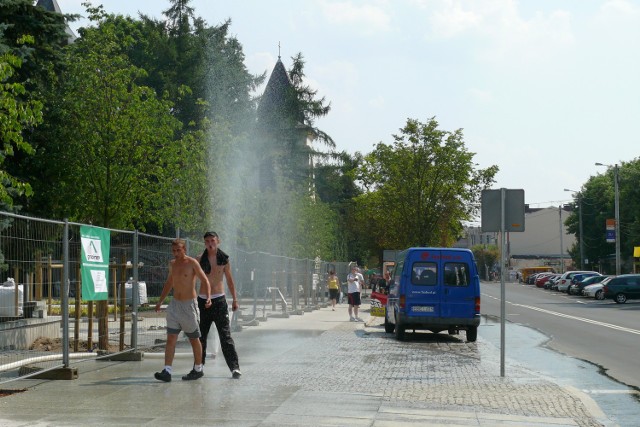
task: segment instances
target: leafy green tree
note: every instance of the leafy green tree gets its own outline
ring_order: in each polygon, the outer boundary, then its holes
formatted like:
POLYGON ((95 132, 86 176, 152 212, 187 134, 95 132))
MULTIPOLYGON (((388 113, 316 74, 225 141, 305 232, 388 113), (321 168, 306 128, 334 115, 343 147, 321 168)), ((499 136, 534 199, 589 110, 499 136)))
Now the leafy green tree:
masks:
POLYGON ((57 137, 50 150, 49 176, 57 185, 55 194, 51 194, 53 212, 81 222, 88 222, 107 227, 144 229, 152 225, 161 230, 167 223, 172 224, 178 211, 202 212, 204 210, 180 203, 205 204, 205 199, 191 197, 204 187, 204 135, 196 133, 178 134, 182 125, 172 114, 172 103, 158 98, 153 89, 137 84, 146 72, 132 65, 124 52, 132 41, 129 37, 119 37, 116 26, 107 20, 101 7, 88 9, 92 20, 100 25, 84 29, 81 37, 69 50, 68 71, 58 97, 61 125, 57 130, 57 137))
POLYGON ((21 66, 22 61, 10 53, 5 53, 0 56, 0 118, 0 139, 2 143, 0 150, 0 206, 4 209, 9 209, 13 207, 14 198, 23 195, 30 196, 32 192, 30 184, 20 181, 6 171, 4 162, 8 158, 14 156, 17 150, 29 154, 33 154, 33 148, 23 137, 24 130, 38 125, 42 120, 42 102, 30 99, 25 96, 26 90, 23 84, 16 82, 12 83, 8 82, 12 77, 15 70, 21 66))
POLYGON ((23 83, 28 92, 34 94, 36 98, 40 98, 42 90, 49 86, 56 78, 56 74, 61 71, 62 61, 62 48, 68 44, 68 37, 65 20, 73 20, 78 17, 74 15, 64 15, 50 12, 41 7, 34 6, 34 0, 3 0, 0 4, 0 26, 4 35, 5 48, 22 60, 22 66, 14 73, 14 79, 23 83), (29 36, 31 39, 30 43, 23 43, 24 36, 29 36))
POLYGON ((368 238, 369 234, 365 227, 361 227, 355 217, 355 198, 362 194, 362 190, 356 183, 354 179, 354 172, 363 157, 358 153, 351 155, 344 151, 337 154, 335 159, 323 158, 316 166, 314 170, 316 192, 319 200, 328 205, 336 214, 337 228, 336 232, 339 237, 333 250, 333 256, 329 259, 354 260, 361 265, 374 254, 377 258, 377 253, 370 250, 372 246, 368 238))
MULTIPOLYGON (((579 266, 580 258, 579 241, 583 237, 585 258, 589 261, 587 267, 595 269, 601 269, 606 272, 615 272, 615 244, 606 242, 605 235, 606 220, 615 218, 615 197, 614 174, 613 168, 609 168, 604 174, 593 176, 582 186, 581 201, 584 237, 579 235, 579 216, 577 194, 574 203, 574 209, 565 222, 569 233, 576 235, 577 241, 569 251, 575 264, 579 266)), ((622 268, 623 272, 633 271, 631 262, 634 246, 640 246, 640 220, 638 198, 640 194, 640 190, 636 184, 640 175, 640 160, 636 159, 628 162, 622 162, 619 167, 620 228, 622 268)))
POLYGON ((358 168, 357 177, 365 189, 365 193, 357 198, 357 213, 375 235, 382 248, 405 248, 411 246, 451 246, 463 231, 463 222, 471 219, 480 201, 481 190, 490 186, 498 169, 496 165, 485 169, 476 169, 473 160, 474 154, 466 150, 461 129, 450 133, 439 129, 437 121, 432 117, 425 124, 410 118, 399 135, 394 135, 393 145, 379 143, 371 154, 365 156, 363 165, 358 168))
MULTIPOLYGON (((6 154, 2 157, 11 156, 13 161, 1 164, 2 174, 12 177, 3 179, 5 186, 11 187, 11 199, 14 206, 29 209, 33 199, 36 181, 41 170, 37 155, 47 140, 37 137, 42 134, 36 126, 47 122, 48 106, 43 104, 46 96, 54 86, 63 68, 63 50, 69 40, 65 30, 65 19, 72 20, 73 16, 56 14, 35 6, 31 0, 5 0, 0 3, 0 55, 10 54, 10 57, 4 56, 2 60, 3 73, 2 82, 6 96, 11 91, 11 97, 22 107, 22 113, 13 112, 5 116, 11 119, 3 123, 5 130, 17 125, 21 128, 19 132, 14 128, 11 136, 3 137, 6 154), (30 107, 34 116, 28 120, 30 107), (16 149, 5 148, 13 144, 16 149)), ((4 108, 10 107, 6 103, 4 108)))
POLYGON ((500 260, 500 249, 495 245, 476 245, 471 248, 477 265, 480 276, 484 278, 484 280, 489 280, 489 273, 493 267, 500 260))

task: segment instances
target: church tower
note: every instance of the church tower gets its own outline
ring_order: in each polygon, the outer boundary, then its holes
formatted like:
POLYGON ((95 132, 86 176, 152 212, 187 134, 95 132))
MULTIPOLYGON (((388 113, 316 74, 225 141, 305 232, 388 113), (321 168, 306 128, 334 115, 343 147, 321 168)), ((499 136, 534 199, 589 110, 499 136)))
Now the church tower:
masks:
POLYGON ((298 95, 279 56, 266 86, 257 111, 256 142, 262 149, 263 156, 260 162, 259 173, 260 189, 265 190, 275 190, 281 185, 294 189, 306 190, 313 188, 313 166, 312 149, 313 133, 305 123, 305 117, 298 99, 298 95))

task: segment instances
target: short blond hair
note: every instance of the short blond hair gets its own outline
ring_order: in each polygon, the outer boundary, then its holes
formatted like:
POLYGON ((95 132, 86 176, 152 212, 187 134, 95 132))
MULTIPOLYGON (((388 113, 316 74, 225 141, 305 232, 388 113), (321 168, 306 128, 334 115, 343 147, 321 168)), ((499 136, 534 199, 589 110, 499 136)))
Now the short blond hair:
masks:
POLYGON ((177 246, 187 247, 186 246, 186 241, 180 238, 176 238, 176 239, 172 241, 172 247, 177 246))

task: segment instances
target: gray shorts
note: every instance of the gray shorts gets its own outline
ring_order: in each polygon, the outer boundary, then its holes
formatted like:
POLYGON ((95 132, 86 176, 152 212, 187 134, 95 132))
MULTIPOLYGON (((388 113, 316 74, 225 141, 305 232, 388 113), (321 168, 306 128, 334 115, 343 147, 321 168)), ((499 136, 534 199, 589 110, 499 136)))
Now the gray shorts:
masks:
POLYGON ((183 329, 187 338, 200 338, 199 321, 199 311, 197 301, 195 300, 180 301, 172 299, 167 309, 166 320, 168 334, 179 334, 183 329))

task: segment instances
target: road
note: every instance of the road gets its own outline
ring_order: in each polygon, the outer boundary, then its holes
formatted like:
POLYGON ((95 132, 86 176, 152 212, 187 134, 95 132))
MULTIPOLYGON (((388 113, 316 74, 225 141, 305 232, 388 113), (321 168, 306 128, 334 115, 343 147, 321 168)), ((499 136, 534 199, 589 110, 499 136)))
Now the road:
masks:
MULTIPOLYGON (((506 320, 534 328, 549 337, 548 347, 571 356, 589 361, 601 367, 609 377, 640 390, 640 370, 636 369, 640 352, 640 301, 630 301, 623 305, 617 304, 610 300, 600 301, 537 288, 531 285, 506 283, 506 320)), ((482 282, 482 315, 500 317, 500 282, 482 282)), ((508 352, 510 337, 505 337, 505 350, 508 352)))

